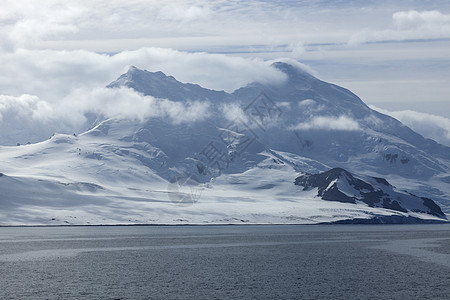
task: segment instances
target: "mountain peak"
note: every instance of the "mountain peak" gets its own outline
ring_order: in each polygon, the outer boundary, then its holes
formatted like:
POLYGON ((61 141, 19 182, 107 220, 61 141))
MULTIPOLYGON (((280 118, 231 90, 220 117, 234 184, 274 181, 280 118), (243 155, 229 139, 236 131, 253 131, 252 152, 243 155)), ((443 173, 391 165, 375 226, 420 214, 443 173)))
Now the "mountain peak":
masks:
POLYGON ((140 69, 133 65, 131 65, 128 70, 128 72, 131 72, 135 70, 140 70, 140 69))
POLYGON ((150 78, 155 79, 159 79, 168 78, 172 76, 165 76, 167 75, 160 71, 155 72, 151 72, 146 70, 141 69, 135 66, 130 66, 127 72, 121 76, 127 77, 130 80, 140 80, 140 78, 145 78, 149 79, 150 78))
POLYGON ((172 76, 168 76, 164 73, 162 71, 152 72, 140 69, 134 66, 130 66, 127 72, 123 74, 116 80, 107 85, 107 88, 113 88, 126 87, 131 88, 143 95, 183 102, 189 100, 198 100, 203 101, 213 99, 221 99, 225 96, 225 92, 221 92, 207 89, 195 84, 187 83, 183 83, 179 81, 172 76))
POLYGON ((305 76, 315 77, 309 73, 311 72, 306 71, 306 69, 301 67, 300 65, 296 65, 289 63, 278 61, 280 62, 275 62, 270 65, 281 71, 290 77, 293 77, 301 75, 301 76, 305 76))

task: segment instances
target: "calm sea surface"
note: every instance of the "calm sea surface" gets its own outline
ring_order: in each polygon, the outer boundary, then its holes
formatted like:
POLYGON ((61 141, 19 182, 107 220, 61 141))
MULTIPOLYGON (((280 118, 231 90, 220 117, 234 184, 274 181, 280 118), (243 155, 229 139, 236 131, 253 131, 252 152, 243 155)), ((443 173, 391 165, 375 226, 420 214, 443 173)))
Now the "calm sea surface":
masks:
POLYGON ((358 225, 284 226, 149 226, 0 228, 0 299, 376 299, 450 299, 450 225, 358 225))

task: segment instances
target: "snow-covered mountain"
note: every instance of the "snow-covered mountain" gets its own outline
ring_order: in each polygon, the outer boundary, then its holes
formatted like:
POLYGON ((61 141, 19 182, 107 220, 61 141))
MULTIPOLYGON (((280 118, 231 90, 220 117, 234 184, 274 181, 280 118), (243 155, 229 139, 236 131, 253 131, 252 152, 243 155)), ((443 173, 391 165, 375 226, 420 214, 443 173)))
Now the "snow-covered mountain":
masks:
POLYGON ((444 220, 445 216, 435 202, 441 206, 444 213, 449 213, 450 148, 424 138, 396 120, 372 110, 355 95, 346 89, 321 81, 298 67, 283 62, 272 65, 286 74, 287 80, 282 84, 266 84, 254 83, 230 93, 205 89, 197 85, 181 82, 160 72, 153 73, 132 67, 107 87, 112 88, 130 88, 144 95, 164 99, 165 105, 190 110, 177 118, 155 114, 144 121, 121 119, 105 119, 90 130, 77 136, 57 134, 47 141, 25 146, 0 148, 0 209, 0 223, 9 224, 162 223, 313 223, 376 218, 388 223, 391 216, 398 220, 444 220))

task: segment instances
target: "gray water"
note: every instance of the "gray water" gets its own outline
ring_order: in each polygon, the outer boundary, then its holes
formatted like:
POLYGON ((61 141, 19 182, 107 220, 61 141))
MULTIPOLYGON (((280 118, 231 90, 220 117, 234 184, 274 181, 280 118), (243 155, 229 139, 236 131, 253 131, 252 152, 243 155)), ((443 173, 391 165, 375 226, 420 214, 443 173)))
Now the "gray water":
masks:
POLYGON ((362 225, 284 226, 169 226, 0 228, 0 299, 364 299, 450 299, 450 225, 362 225))

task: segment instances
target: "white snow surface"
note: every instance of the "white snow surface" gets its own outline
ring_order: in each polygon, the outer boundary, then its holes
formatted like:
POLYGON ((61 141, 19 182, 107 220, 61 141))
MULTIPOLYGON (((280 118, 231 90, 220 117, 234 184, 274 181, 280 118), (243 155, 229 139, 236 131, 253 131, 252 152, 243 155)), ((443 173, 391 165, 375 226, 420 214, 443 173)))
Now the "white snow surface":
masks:
MULTIPOLYGON (((325 201, 316 197, 317 190, 304 191, 292 183, 300 173, 287 163, 276 162, 277 156, 267 152, 261 152, 262 161, 241 173, 223 174, 207 182, 182 185, 174 190, 170 181, 163 178, 129 153, 155 159, 161 152, 157 149, 151 149, 153 156, 147 151, 139 149, 141 145, 127 142, 121 142, 109 135, 104 137, 92 135, 92 131, 79 136, 57 134, 49 140, 37 144, 0 148, 3 175, 0 179, 1 198, 0 225, 115 224, 312 224, 357 218, 370 218, 376 215, 412 215, 430 219, 439 219, 431 215, 399 212, 380 208, 372 208, 363 203, 353 204, 325 201)), ((308 166, 307 171, 312 169, 310 160, 296 157, 297 165, 301 162, 308 166)))

